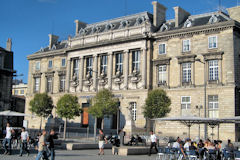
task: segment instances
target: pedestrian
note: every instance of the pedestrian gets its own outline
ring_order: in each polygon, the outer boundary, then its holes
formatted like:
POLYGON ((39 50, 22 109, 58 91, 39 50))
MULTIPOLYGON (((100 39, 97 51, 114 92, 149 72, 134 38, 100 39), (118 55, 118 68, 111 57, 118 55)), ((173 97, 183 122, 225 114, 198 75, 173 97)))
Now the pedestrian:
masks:
POLYGON ((27 153, 27 156, 29 156, 29 152, 30 153, 28 149, 29 135, 27 131, 26 131, 24 127, 22 127, 21 132, 22 130, 21 134, 20 145, 20 155, 18 156, 22 156, 23 152, 24 149, 27 153))
POLYGON ((42 157, 46 149, 46 130, 42 130, 42 134, 40 138, 39 139, 38 153, 35 160, 40 160, 42 157))
POLYGON ((107 142, 107 140, 104 134, 102 129, 100 129, 99 132, 99 151, 98 155, 102 155, 100 154, 104 155, 104 140, 106 144, 107 142))
POLYGON ((57 135, 56 135, 54 130, 52 128, 50 131, 50 134, 47 139, 47 142, 49 142, 49 144, 48 148, 50 152, 50 155, 49 153, 48 157, 51 156, 51 160, 54 160, 55 158, 55 154, 54 143, 54 139, 58 139, 57 135))
POLYGON ((157 138, 155 134, 154 135, 153 131, 150 131, 150 137, 151 143, 149 151, 149 154, 147 155, 151 156, 151 151, 154 146, 157 153, 158 152, 157 145, 157 138))
POLYGON ((6 134, 5 138, 3 142, 3 146, 5 151, 4 154, 12 155, 11 154, 11 141, 13 130, 13 128, 9 125, 11 124, 7 122, 6 127, 6 134), (8 143, 8 148, 7 146, 8 143))

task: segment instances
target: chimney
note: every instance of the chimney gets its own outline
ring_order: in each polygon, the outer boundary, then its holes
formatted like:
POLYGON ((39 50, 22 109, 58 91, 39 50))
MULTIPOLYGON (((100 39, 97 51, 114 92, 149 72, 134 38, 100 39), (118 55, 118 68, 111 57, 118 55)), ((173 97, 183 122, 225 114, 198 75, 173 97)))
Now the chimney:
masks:
POLYGON ((178 7, 174 7, 175 15, 175 27, 179 27, 181 23, 182 23, 188 19, 188 16, 190 16, 190 13, 181 8, 182 7, 176 6, 178 7))
POLYGON ((58 42, 58 38, 60 37, 52 34, 49 34, 49 48, 50 50, 55 43, 55 46, 58 42))
POLYGON ((231 19, 238 21, 240 24, 240 6, 235 6, 237 7, 228 8, 227 10, 231 19))
POLYGON ((12 51, 12 39, 10 38, 8 38, 6 45, 6 50, 11 51, 12 51))
POLYGON ((80 29, 81 28, 85 28, 87 24, 78 20, 75 20, 76 26, 75 36, 76 35, 77 35, 80 29))
POLYGON ((152 2, 153 8, 153 25, 156 27, 158 27, 166 21, 165 19, 166 17, 166 10, 167 8, 156 1, 154 1, 152 2))

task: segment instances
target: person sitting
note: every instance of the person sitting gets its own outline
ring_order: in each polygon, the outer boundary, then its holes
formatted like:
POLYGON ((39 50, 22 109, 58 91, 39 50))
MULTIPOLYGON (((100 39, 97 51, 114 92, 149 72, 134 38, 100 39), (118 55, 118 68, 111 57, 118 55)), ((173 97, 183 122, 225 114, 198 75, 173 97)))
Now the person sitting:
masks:
POLYGON ((225 148, 226 148, 226 150, 229 154, 231 159, 232 158, 234 157, 234 145, 232 144, 230 139, 228 139, 228 143, 225 148))
POLYGON ((142 138, 138 135, 136 135, 136 139, 135 142, 137 146, 138 144, 139 143, 143 143, 143 142, 142 138))
POLYGON ((128 145, 131 145, 136 142, 136 138, 132 135, 130 141, 129 140, 128 145))
POLYGON ((181 148, 180 147, 180 144, 181 140, 178 136, 176 142, 174 142, 172 148, 177 149, 181 148))

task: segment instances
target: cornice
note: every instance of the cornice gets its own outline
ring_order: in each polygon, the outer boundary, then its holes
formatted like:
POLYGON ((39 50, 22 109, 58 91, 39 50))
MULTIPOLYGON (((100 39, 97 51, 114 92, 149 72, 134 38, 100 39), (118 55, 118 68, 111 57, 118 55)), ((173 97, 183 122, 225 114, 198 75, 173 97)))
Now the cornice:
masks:
POLYGON ((192 62, 196 61, 195 60, 196 55, 184 55, 182 56, 178 56, 176 57, 178 60, 179 65, 181 63, 192 62))
POLYGON ((29 60, 37 59, 45 57, 49 57, 54 56, 64 55, 66 52, 66 48, 63 49, 50 51, 44 52, 37 52, 31 55, 28 55, 27 58, 29 60))

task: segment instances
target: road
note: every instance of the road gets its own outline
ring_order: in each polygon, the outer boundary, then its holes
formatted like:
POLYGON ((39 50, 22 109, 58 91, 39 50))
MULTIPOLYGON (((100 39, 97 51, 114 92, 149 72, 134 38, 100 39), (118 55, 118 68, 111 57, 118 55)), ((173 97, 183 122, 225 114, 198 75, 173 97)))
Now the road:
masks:
MULTIPOLYGON (((145 155, 141 155, 125 156, 112 155, 111 150, 110 149, 106 150, 105 151, 105 155, 97 156, 98 150, 80 150, 74 151, 60 150, 56 150, 56 156, 55 160, 156 160, 156 155, 149 156, 145 155)), ((13 151, 13 154, 11 155, 2 155, 3 151, 1 149, 0 154, 0 160, 35 160, 36 154, 36 152, 35 151, 31 151, 35 153, 32 153, 28 158, 25 154, 21 157, 18 156, 19 152, 20 151, 13 151)))

